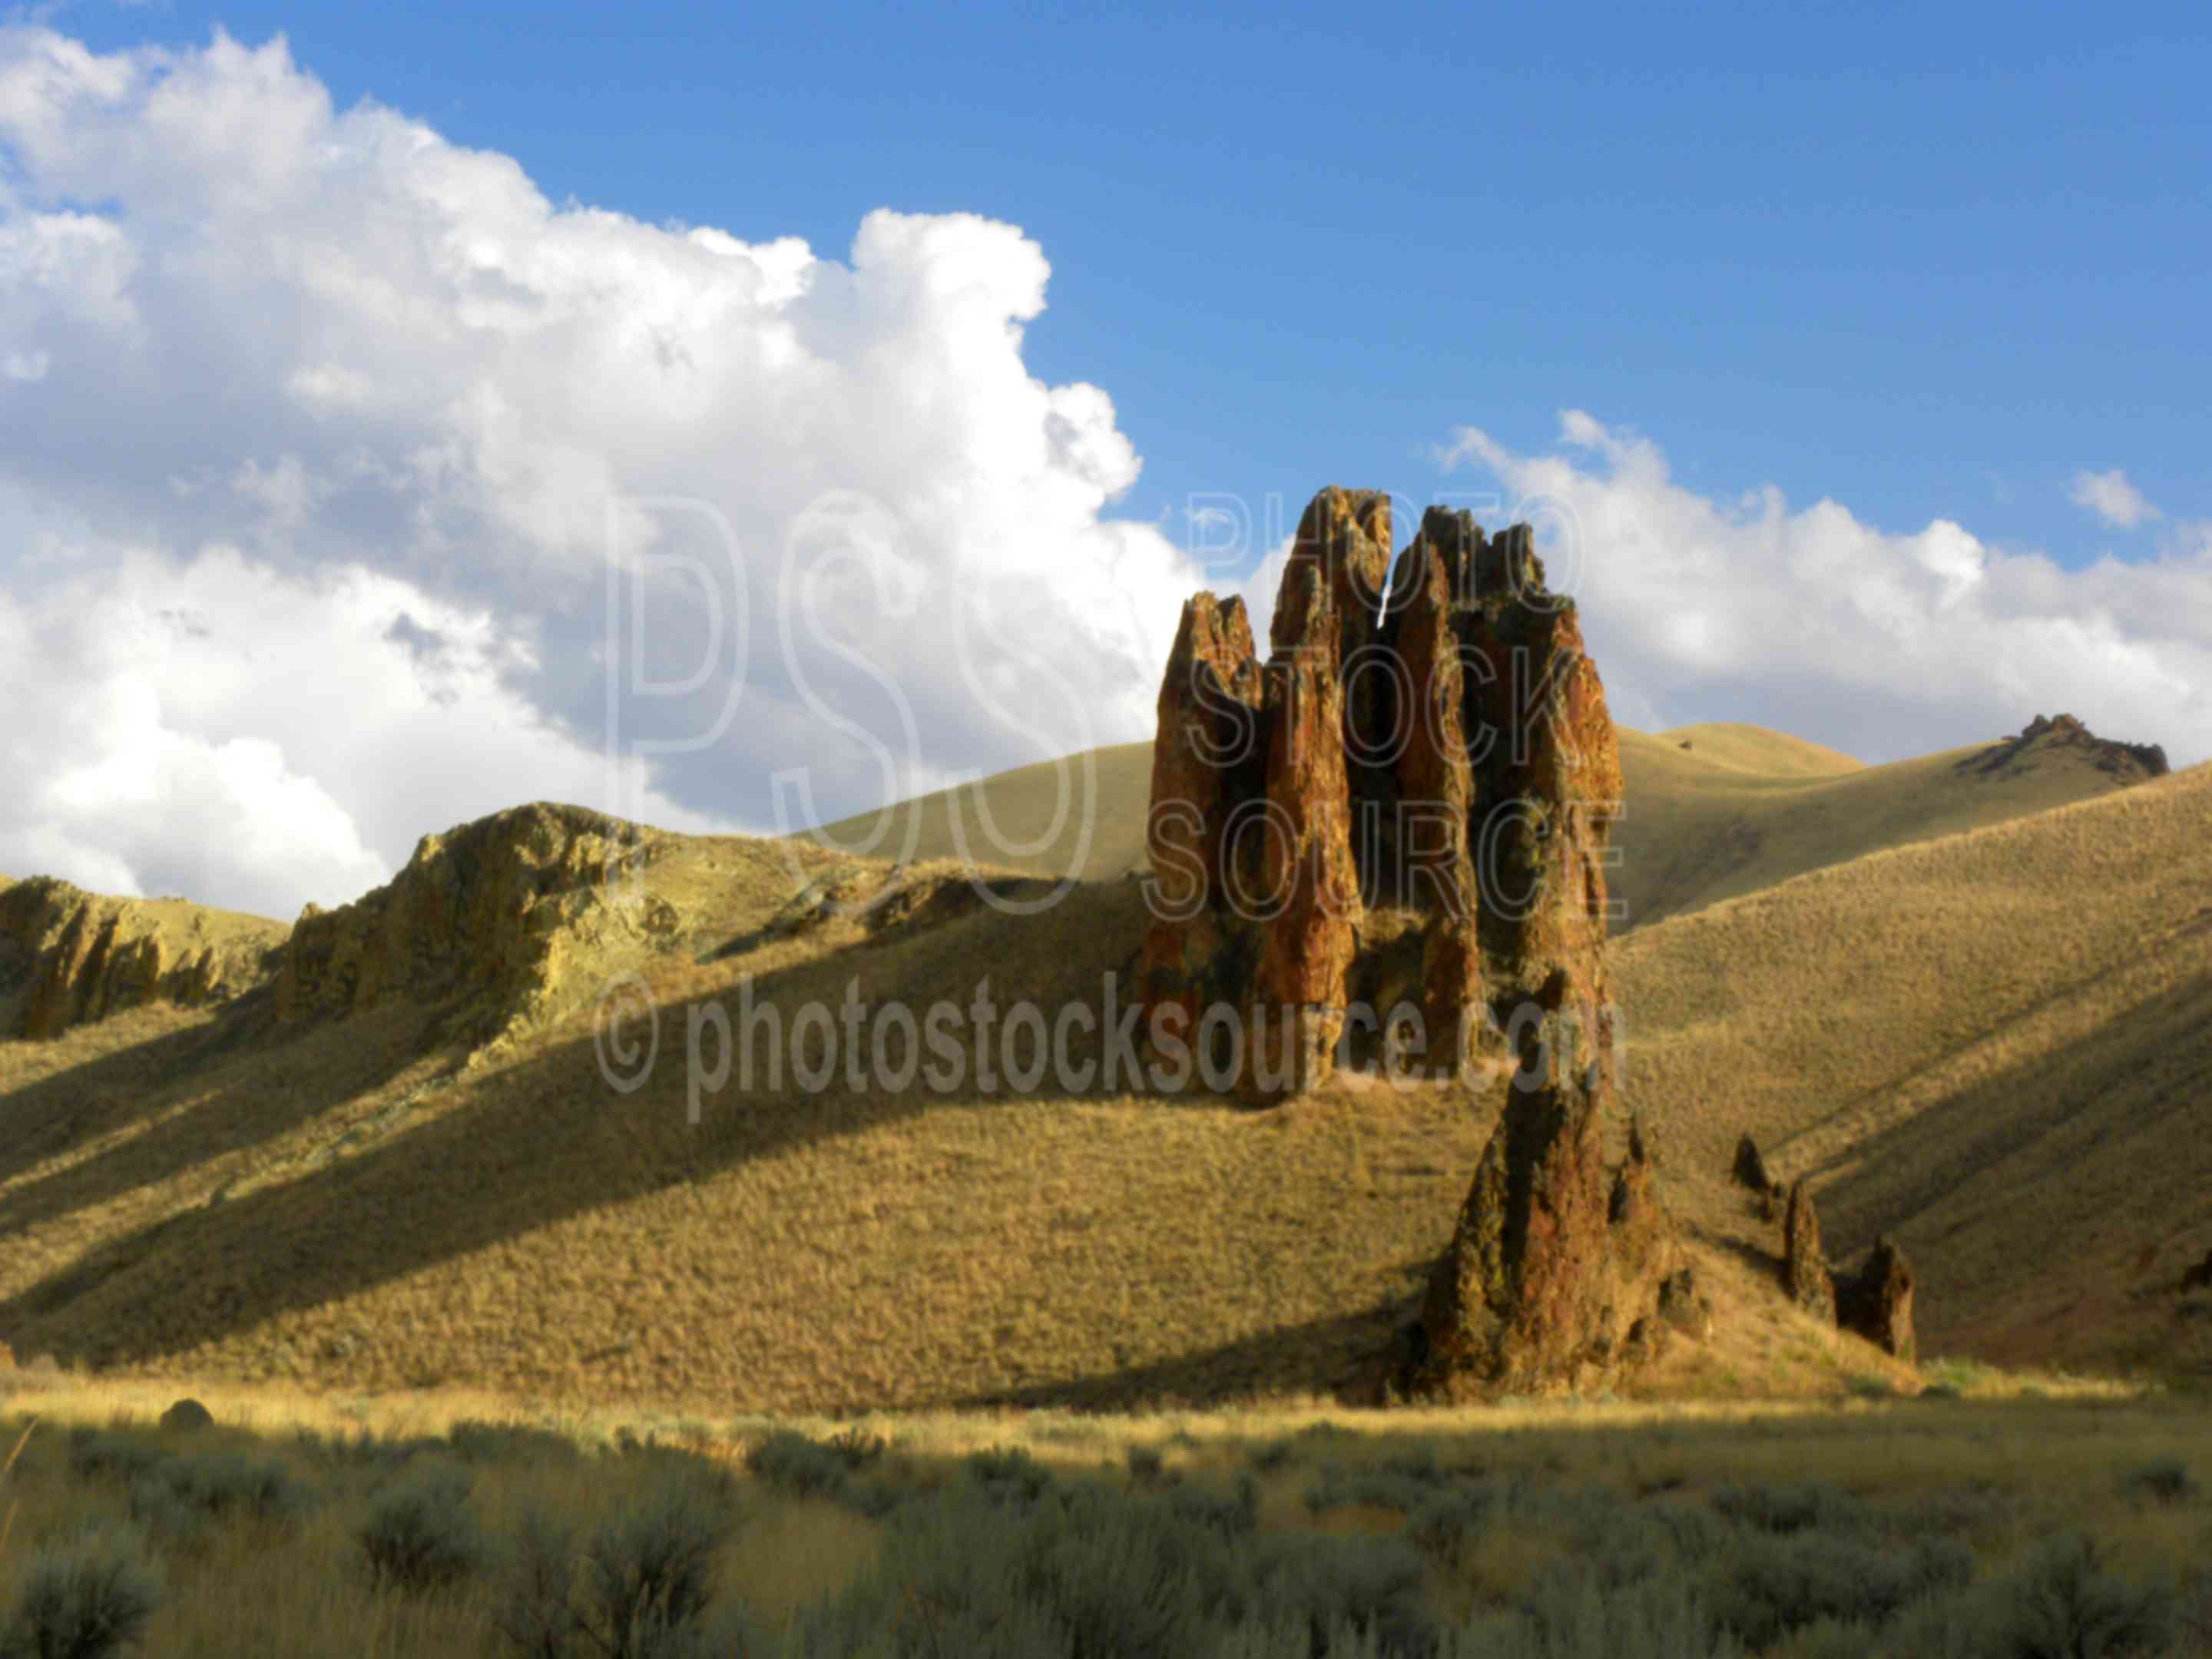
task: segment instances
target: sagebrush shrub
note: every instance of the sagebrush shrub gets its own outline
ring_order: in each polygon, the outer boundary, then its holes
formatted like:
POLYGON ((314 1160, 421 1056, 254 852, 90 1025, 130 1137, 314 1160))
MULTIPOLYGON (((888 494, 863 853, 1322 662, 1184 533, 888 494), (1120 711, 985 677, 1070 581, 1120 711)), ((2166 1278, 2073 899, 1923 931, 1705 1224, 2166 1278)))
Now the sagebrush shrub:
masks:
POLYGON ((173 1451, 127 1432, 105 1431, 85 1425, 71 1430, 67 1456, 72 1475, 82 1480, 116 1480, 127 1486, 176 1455, 173 1451))
POLYGON ((796 1496, 834 1496, 844 1487, 852 1466, 836 1449, 816 1442, 795 1431, 777 1429, 749 1452, 745 1461, 750 1472, 774 1486, 796 1496))
POLYGON ((2123 1495, 2166 1504, 2177 1504, 2193 1499, 2199 1489, 2184 1462, 2176 1457, 2165 1455, 2124 1471, 2119 1482, 2123 1495))
POLYGON ((602 1525, 583 1553, 586 1605, 579 1621, 601 1652, 617 1659, 645 1659, 648 1654, 666 1652, 672 1636, 694 1627, 712 1595, 708 1575, 713 1556, 732 1528, 732 1517, 710 1491, 696 1483, 678 1479, 657 1486, 641 1502, 602 1525))
POLYGON ((2136 1585, 2106 1571, 2103 1550, 2094 1540, 2075 1531, 2047 1542, 2012 1578, 2007 1601, 2010 1614, 1992 1651, 2002 1659, 2124 1659, 2128 1656, 2161 1654, 2173 1637, 2179 1611, 2173 1595, 2160 1587, 2136 1585))
POLYGON ((23 1578, 9 1621, 0 1637, 0 1659, 100 1659, 138 1641, 161 1600, 161 1583, 145 1555, 142 1541, 125 1529, 96 1528, 63 1545, 42 1550, 33 1558, 23 1578))
POLYGON ((477 1419, 456 1420, 445 1437, 452 1454, 465 1462, 522 1463, 538 1466, 571 1464, 580 1462, 584 1453, 571 1437, 550 1431, 518 1425, 494 1423, 477 1419))
POLYGON ((451 1466, 430 1466, 409 1473, 374 1498, 354 1535, 374 1586, 416 1594, 451 1585, 476 1572, 483 1564, 487 1553, 482 1532, 465 1506, 470 1484, 466 1473, 451 1466))

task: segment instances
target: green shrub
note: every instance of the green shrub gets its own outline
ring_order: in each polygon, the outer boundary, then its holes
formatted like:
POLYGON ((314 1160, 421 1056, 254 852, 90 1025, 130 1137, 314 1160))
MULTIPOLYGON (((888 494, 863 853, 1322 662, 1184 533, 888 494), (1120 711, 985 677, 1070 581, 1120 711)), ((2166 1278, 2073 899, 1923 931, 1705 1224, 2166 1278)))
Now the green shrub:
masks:
POLYGON ((1540 1575, 1519 1610, 1470 1626, 1450 1647, 1455 1659, 1740 1659, 1745 1650, 1730 1634, 1713 1632, 1711 1619, 1693 1585, 1682 1579, 1659 1580, 1609 1592, 1570 1564, 1540 1575))
POLYGON ((1010 1502, 1000 1481, 969 1480, 902 1509, 890 1523, 877 1563, 842 1595, 804 1612, 793 1630, 796 1651, 804 1659, 843 1659, 862 1654, 942 1654, 999 1659, 1078 1653, 1122 1659, 1182 1659, 1206 1652, 1218 1607, 1234 1613, 1249 1603, 1239 1571, 1219 1534, 1177 1514, 1164 1501, 1085 1485, 1039 1489, 1030 1504, 1010 1502))
POLYGON ((2010 1614, 1994 1651, 2004 1659, 2121 1659, 2121 1656, 2159 1654, 2172 1640, 2179 1610, 2171 1594, 2159 1588, 2134 1585, 2106 1571, 2102 1547, 2085 1534, 2069 1532, 2045 1546, 2012 1577, 2007 1598, 2010 1614))
POLYGON ((1501 1490, 1491 1483, 1466 1483, 1431 1496, 1409 1516, 1404 1537, 1427 1553, 1445 1565, 1456 1565, 1470 1543, 1489 1529, 1503 1507, 1501 1490))
POLYGON ((179 1504, 214 1519, 251 1518, 262 1521, 281 1521, 296 1517, 313 1506, 314 1493, 294 1478, 283 1460, 275 1456, 253 1457, 240 1452, 213 1452, 178 1456, 165 1462, 145 1479, 163 1486, 179 1504))
POLYGON ((1744 1526, 1783 1537, 1805 1531, 1860 1534, 1881 1528, 1886 1522, 1880 1511, 1866 1501, 1824 1481, 1719 1488, 1710 1498, 1712 1509, 1744 1526))
POLYGON ((472 1574, 483 1565, 487 1553, 480 1529, 465 1507, 470 1482, 466 1472, 449 1465, 431 1465, 410 1473, 376 1498, 353 1536, 367 1563, 372 1586, 419 1593, 450 1585, 472 1574))
POLYGON ((453 1424, 445 1440, 453 1455, 468 1462, 528 1463, 538 1467, 572 1464, 581 1460, 583 1450, 568 1437, 546 1430, 519 1425, 493 1423, 477 1419, 462 1419, 453 1424))
POLYGON ((1025 1510, 1034 1506, 1052 1484, 1052 1475, 1024 1449, 992 1449, 969 1455, 963 1462, 963 1472, 973 1486, 989 1495, 993 1501, 1025 1510))
POLYGON ((1169 1512, 1180 1519, 1231 1540, 1252 1535, 1257 1529, 1259 1498, 1257 1482, 1249 1472, 1240 1476, 1235 1495, 1230 1498, 1193 1486, 1180 1486, 1166 1494, 1164 1500, 1169 1512))
MULTIPOLYGON (((1716 1624, 1756 1651, 1821 1620, 1881 1626, 1912 1601, 1939 1589, 1956 1588, 1972 1574, 1971 1553, 1938 1555, 1893 1554, 1846 1537, 1802 1534, 1781 1537, 1756 1535, 1743 1540, 1714 1588, 1716 1624)), ((1952 1553, 1964 1548, 1944 1540, 1952 1553)))
POLYGON ((2194 1498, 2200 1489, 2185 1466, 2178 1457, 2164 1456, 2128 1469, 2120 1476, 2120 1489, 2124 1496, 2165 1504, 2178 1504, 2194 1498))
POLYGON ((855 1483, 850 1476, 881 1459, 888 1446, 880 1437, 863 1437, 855 1431, 819 1443, 791 1431, 778 1430, 747 1455, 747 1468, 756 1477, 791 1495, 825 1497, 855 1512, 878 1519, 904 1502, 904 1495, 878 1483, 855 1483))
POLYGON ((0 1638, 0 1654, 6 1659, 100 1659, 137 1641, 162 1598, 159 1579, 147 1561, 141 1540, 121 1529, 94 1528, 66 1544, 39 1552, 23 1577, 10 1620, 0 1638))
POLYGON ((668 1651, 674 1637, 694 1630, 711 1596, 708 1577, 712 1557, 732 1528, 732 1517, 706 1486, 678 1479, 654 1487, 641 1502, 602 1525, 583 1553, 586 1605, 579 1621, 598 1651, 618 1659, 639 1659, 668 1651))
POLYGON ((174 1456, 172 1451, 126 1431, 110 1431, 83 1425, 71 1431, 68 1455, 69 1466, 74 1477, 84 1480, 115 1480, 128 1486, 174 1456))
POLYGON ((564 1659, 581 1627, 572 1602, 577 1552, 573 1530, 534 1508, 522 1515, 517 1537, 506 1561, 492 1619, 495 1627, 525 1659, 564 1659))
POLYGON ((1441 1635, 1423 1590, 1429 1565, 1419 1550, 1399 1538, 1276 1534, 1260 1539, 1251 1555, 1258 1586, 1258 1621, 1278 1626, 1304 1622, 1316 1655, 1328 1655, 1331 1630, 1346 1625, 1370 1638, 1385 1659, 1431 1659, 1441 1635))

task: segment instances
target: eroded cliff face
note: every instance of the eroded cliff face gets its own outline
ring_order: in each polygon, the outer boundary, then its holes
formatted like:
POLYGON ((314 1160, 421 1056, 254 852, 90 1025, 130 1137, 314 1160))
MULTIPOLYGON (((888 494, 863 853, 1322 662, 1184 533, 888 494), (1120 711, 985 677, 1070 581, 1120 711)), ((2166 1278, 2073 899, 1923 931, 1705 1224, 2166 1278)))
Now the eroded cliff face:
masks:
POLYGON ((1308 1091, 1363 1056, 1358 1037, 1392 1030, 1395 1070, 1502 1090, 1503 1111, 1427 1291, 1415 1347, 1389 1378, 1401 1395, 1447 1399, 1593 1382, 1655 1358, 1676 1324, 1658 1318, 1661 1286, 1680 1268, 1680 1251, 1640 1126, 1620 1168, 1607 1165, 1606 1126, 1619 1120, 1616 1029, 1605 926, 1608 830, 1623 793, 1616 736, 1571 599, 1550 592, 1527 526, 1486 537, 1468 514, 1431 508, 1395 568, 1387 496, 1329 488, 1308 506, 1285 568, 1263 665, 1240 603, 1200 593, 1187 605, 1160 695, 1149 843, 1156 883, 1137 975, 1154 1050, 1188 1043, 1205 1062, 1198 1074, 1257 1104, 1308 1091))
POLYGON ((279 1022, 362 1011, 396 997, 458 1002, 461 1012, 451 1035, 482 1042, 556 1019, 598 988, 598 973, 609 963, 641 957, 678 925, 673 907, 639 884, 635 902, 618 902, 623 872, 651 864, 668 840, 657 832, 585 808, 536 802, 421 840, 408 864, 391 883, 331 911, 309 905, 295 924, 275 986, 279 1022))
POLYGON ((1401 1004, 1416 1014, 1422 1070, 1465 1076, 1516 1059, 1528 1025, 1577 1008, 1592 1018, 1611 996, 1603 954, 1607 832, 1621 790, 1618 747, 1598 674, 1584 653, 1573 601, 1548 591, 1526 526, 1487 538, 1469 515, 1432 509, 1393 571, 1389 502, 1381 493, 1328 489, 1308 506, 1284 573, 1265 664, 1258 659, 1242 603, 1200 593, 1187 605, 1161 690, 1148 844, 1157 882, 1138 974, 1153 1042, 1196 1044, 1255 1103, 1296 1095, 1325 1082, 1355 1036, 1373 1036, 1401 1004))
POLYGON ((265 981, 272 970, 271 955, 288 931, 278 922, 198 907, 179 900, 117 898, 92 894, 54 878, 0 882, 0 1038, 46 1039, 155 1000, 189 1006, 227 1000, 265 981))

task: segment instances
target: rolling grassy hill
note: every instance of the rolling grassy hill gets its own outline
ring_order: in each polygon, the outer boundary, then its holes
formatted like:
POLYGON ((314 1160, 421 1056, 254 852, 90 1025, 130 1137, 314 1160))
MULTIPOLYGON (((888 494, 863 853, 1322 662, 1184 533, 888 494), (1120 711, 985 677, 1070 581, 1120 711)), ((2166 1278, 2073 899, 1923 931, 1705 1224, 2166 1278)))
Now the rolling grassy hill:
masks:
MULTIPOLYGON (((1996 773, 1971 765, 1994 745, 1980 744, 1875 767, 1800 739, 1747 725, 1701 725, 1653 734, 1620 732, 1626 803, 1613 835, 1622 855, 1612 885, 1621 932, 1887 847, 1958 833, 2124 787, 2082 750, 2056 743, 2035 744, 1996 773)), ((1146 866, 1145 825, 1151 787, 1151 744, 1137 743, 1024 768, 874 813, 835 822, 816 833, 825 844, 859 848, 877 836, 876 855, 928 860, 963 857, 1040 874, 1103 880, 1146 866)))
MULTIPOLYGON (((864 892, 889 866, 816 856, 795 875, 781 844, 664 836, 643 878, 671 919, 623 963, 579 957, 560 1017, 474 1056, 446 1042, 443 1009, 401 997, 350 1016, 280 1024, 265 989, 208 1009, 146 1006, 47 1042, 0 1043, 0 1336, 19 1352, 300 1385, 386 1389, 468 1382, 528 1399, 714 1401, 721 1408, 831 1411, 1020 1401, 1096 1406, 1300 1393, 1352 1375, 1410 1311, 1416 1274, 1444 1243, 1496 1105, 1442 1086, 1400 1092, 1354 1078, 1265 1114, 1202 1096, 964 1078, 952 1088, 802 1085, 842 1003, 969 1006, 985 976, 996 1001, 1105 1013, 1104 975, 1126 969, 1145 922, 1136 883, 1093 881, 1038 915, 983 904, 950 869, 918 863, 900 904, 848 915, 791 902, 811 870, 864 892), (756 1027, 753 1074, 690 1097, 686 1033, 712 1068, 714 1009, 744 1030, 746 988, 785 1024, 778 1079, 756 1027), (595 1024, 592 979, 635 971, 655 1008, 650 1068, 631 1067, 646 1028, 595 1024), (802 1040, 791 1026, 810 1003, 825 1019, 802 1040)), ((1629 739, 1632 803, 1671 801, 1679 823, 1755 820, 1759 844, 1733 861, 1697 865, 1692 831, 1620 955, 1635 1099, 1652 1121, 1721 1325, 1711 1346, 1685 1345, 1654 1382, 1658 1394, 1836 1392, 1849 1376, 1907 1373, 1783 1304, 1768 1279, 1777 1233, 1724 1179, 1735 1136, 1749 1128, 1783 1171, 1812 1176, 1839 1263, 1888 1230, 1920 1269, 1923 1351, 2198 1366, 2209 1321, 2162 1281, 2212 1243, 2203 1208, 2212 974, 2212 768, 2110 793, 2054 763, 2007 780, 1961 774, 1956 756, 1869 769, 1771 735, 1727 728, 1629 739), (1780 868, 1790 876, 1692 911, 1689 903, 1780 868), (1852 856, 1851 841, 1889 831, 1904 843, 1852 856), (2075 798, 2038 812, 2037 790, 2075 798)), ((1078 1034, 1069 1057, 1098 1060, 1098 1039, 1078 1034)))

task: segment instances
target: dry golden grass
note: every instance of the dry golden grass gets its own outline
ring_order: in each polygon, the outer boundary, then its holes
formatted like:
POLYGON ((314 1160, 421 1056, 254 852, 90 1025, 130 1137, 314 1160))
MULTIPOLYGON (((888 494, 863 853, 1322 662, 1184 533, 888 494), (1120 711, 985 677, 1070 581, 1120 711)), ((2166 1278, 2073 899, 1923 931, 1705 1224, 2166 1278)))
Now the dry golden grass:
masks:
MULTIPOLYGON (((1881 1230, 1899 1236, 1923 1273, 1920 1328, 1933 1345, 2012 1358, 2085 1358, 2189 1371, 2212 1360, 2206 1320, 2177 1296, 2179 1269, 2212 1247, 2212 1217, 2201 1202, 2212 1168, 2204 1115, 2212 1085, 2212 770, 2203 766, 2106 798, 1830 868, 1630 935, 1619 951, 1636 1097, 1663 1115, 1676 1155, 1702 1171, 1724 1169, 1736 1133, 1752 1131, 1779 1175, 1813 1176, 1832 1255, 1856 1254, 1881 1230), (2147 1246, 2168 1268, 2147 1279, 2137 1271, 2147 1246)), ((1741 1217, 1713 1206, 1721 1237, 1765 1237, 1741 1217)))
MULTIPOLYGON (((1709 723, 1651 735, 1622 728, 1620 737, 1626 803, 1613 836, 1622 854, 1613 884, 1617 931, 1636 927, 1882 848, 1945 836, 2110 793, 2121 786, 2075 750, 2041 749, 1999 776, 1960 774, 1957 763, 1983 751, 1983 744, 1874 767, 1804 740, 1748 725, 1709 723)), ((959 858, 1054 877, 1112 879, 1146 866, 1145 830, 1151 786, 1151 744, 1136 743, 1042 763, 825 826, 818 834, 836 847, 872 847, 873 857, 959 858), (992 837, 975 805, 979 793, 998 838, 992 837)))
MULTIPOLYGON (((544 1411, 836 1412, 1262 1400, 1336 1386, 1382 1350, 1449 1231, 1496 1107, 1452 1090, 1340 1085, 1264 1115, 1201 1096, 795 1087, 732 1084, 687 1122, 683 1040, 688 1014, 753 989, 763 1006, 969 1002, 987 975, 1000 1002, 1097 1006, 1107 972, 1127 969, 1145 921, 1135 883, 1091 883, 1041 916, 974 911, 880 934, 856 918, 719 954, 773 916, 798 884, 780 846, 726 839, 680 845, 648 877, 684 926, 638 969, 659 1006, 659 1063, 634 1093, 606 1085, 589 1006, 468 1064, 435 1042, 441 1011, 403 1003, 307 1029, 277 1029, 263 998, 209 1012, 143 1009, 45 1044, 0 1044, 9 1135, 0 1155, 0 1336, 19 1352, 318 1393, 477 1387, 544 1411)), ((2148 1243, 2201 1252, 2203 1097, 2206 769, 2151 786, 1844 864, 1629 934, 1620 948, 1636 1101, 1657 1127, 1700 1273, 1723 1313, 1711 1345, 1682 1344, 1650 1385, 1653 1398, 1826 1396, 1917 1386, 1909 1370, 1784 1306, 1771 1284, 1774 1234, 1720 1178, 1736 1133, 1750 1127, 1784 1169, 1815 1174, 1838 1258, 1895 1230, 1921 1269, 1923 1346, 2165 1366, 2195 1352, 2145 1343, 2171 1307, 2146 1302, 2135 1325, 2063 1305, 2148 1243)), ((1899 775, 1732 730, 1645 758, 1734 779, 1819 828, 1802 792, 1863 789, 1899 775)))

